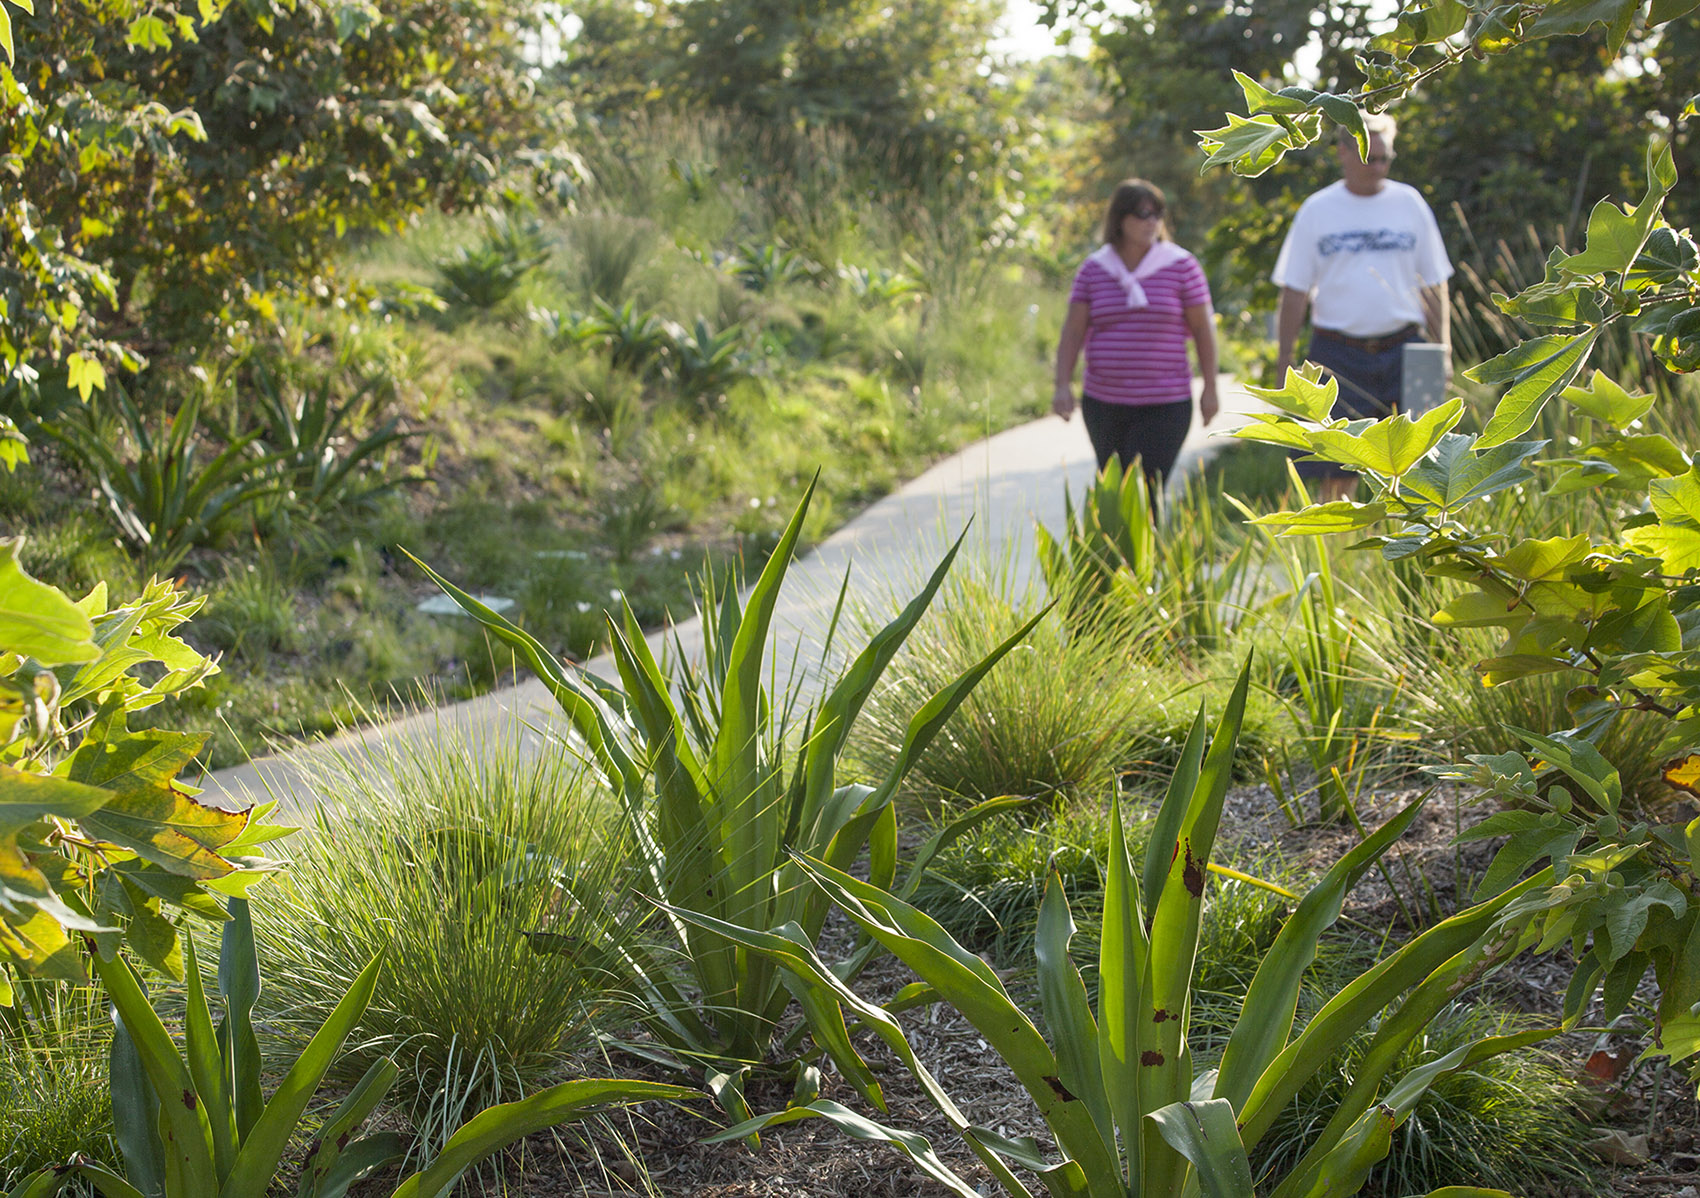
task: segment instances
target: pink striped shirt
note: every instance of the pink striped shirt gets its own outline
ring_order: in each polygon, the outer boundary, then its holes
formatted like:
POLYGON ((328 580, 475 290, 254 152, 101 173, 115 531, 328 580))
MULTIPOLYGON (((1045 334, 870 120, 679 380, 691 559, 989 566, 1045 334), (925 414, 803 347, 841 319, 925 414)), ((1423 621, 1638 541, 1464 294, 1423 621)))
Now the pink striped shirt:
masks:
POLYGON ((1210 304, 1211 298, 1204 271, 1191 255, 1140 280, 1150 303, 1140 308, 1128 308, 1125 289, 1099 264, 1088 260, 1076 275, 1069 301, 1090 306, 1085 346, 1084 393, 1102 402, 1142 406, 1191 400, 1191 371, 1187 348, 1190 332, 1183 314, 1187 307, 1210 304))

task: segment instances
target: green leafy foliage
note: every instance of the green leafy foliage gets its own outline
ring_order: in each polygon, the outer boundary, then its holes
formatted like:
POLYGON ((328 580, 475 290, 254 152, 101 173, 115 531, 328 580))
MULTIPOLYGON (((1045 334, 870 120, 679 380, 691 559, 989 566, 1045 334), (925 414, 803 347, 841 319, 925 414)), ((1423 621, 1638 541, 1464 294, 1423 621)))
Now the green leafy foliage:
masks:
POLYGON ((513 293, 530 273, 548 260, 549 253, 537 223, 523 223, 510 215, 490 221, 482 241, 472 246, 464 246, 436 264, 442 280, 440 292, 445 300, 476 309, 494 308, 513 293))
POLYGON ((124 943, 158 969, 177 977, 183 974, 182 944, 172 916, 179 910, 216 923, 225 917, 209 892, 238 895, 275 866, 258 853, 263 845, 289 831, 262 822, 270 806, 233 812, 204 806, 178 778, 205 742, 204 735, 128 731, 127 716, 203 681, 216 668, 175 634, 200 604, 167 582, 154 582, 135 600, 113 605, 103 583, 79 603, 27 576, 18 563, 19 541, 0 541, 0 951, 0 999, 11 1002, 11 971, 81 980, 85 956, 72 935, 88 936, 108 958, 124 943))
MULTIPOLYGON (((800 867, 855 923, 958 1009, 1011 1068, 1053 1133, 1056 1156, 971 1123, 928 1072, 890 1012, 862 999, 809 946, 793 925, 761 931, 679 910, 678 915, 780 965, 824 1005, 854 1014, 905 1063, 930 1099, 1010 1194, 1028 1195, 1013 1166, 1036 1170, 1052 1191, 1098 1196, 1206 1194, 1250 1198, 1249 1156, 1277 1116, 1347 1037, 1375 1022, 1371 1047, 1331 1115, 1269 1192, 1283 1196, 1309 1193, 1326 1178, 1331 1193, 1354 1194, 1389 1148, 1391 1133, 1436 1081, 1554 1033, 1546 1030, 1482 1037, 1396 1077, 1390 1072, 1402 1053, 1444 1008, 1459 983, 1502 964, 1535 939, 1530 913, 1512 914, 1515 901, 1539 894, 1545 875, 1441 922, 1345 985, 1295 1037, 1294 1016, 1300 984, 1324 932, 1338 919, 1345 894, 1417 817, 1423 801, 1412 803, 1338 861, 1302 900, 1258 965, 1217 1071, 1195 1074, 1187 1041, 1208 871, 1249 679, 1249 662, 1211 738, 1201 709, 1152 830, 1141 867, 1126 848, 1119 805, 1112 812, 1095 1010, 1068 948, 1076 929, 1060 884, 1054 876, 1041 906, 1035 944, 1046 1038, 989 968, 927 915, 891 893, 817 860, 799 858, 800 867)), ((831 1102, 802 1102, 719 1133, 724 1140, 800 1119, 824 1117, 857 1137, 893 1143, 929 1175, 965 1197, 976 1191, 939 1161, 928 1143, 831 1102)), ((867 1102, 884 1111, 883 1096, 857 1055, 840 1047, 833 1056, 867 1102)))
MULTIPOLYGON (((0 216, 0 409, 21 428, 21 414, 57 409, 72 394, 85 404, 113 378, 184 347, 240 340, 256 325, 276 321, 279 296, 302 289, 321 296, 346 286, 331 265, 338 242, 350 233, 390 231, 431 206, 474 204, 503 174, 521 190, 529 182, 551 200, 569 201, 579 181, 578 163, 563 141, 571 111, 539 96, 521 57, 519 24, 489 4, 396 7, 356 0, 313 0, 304 4, 147 3, 114 0, 78 7, 50 1, 0 10, 0 126, 12 188, 0 216)), ((3 458, 18 452, 8 437, 3 458)))
POLYGON ((381 394, 382 384, 374 378, 358 384, 345 399, 337 397, 335 380, 328 376, 292 395, 262 368, 255 377, 266 445, 274 447, 286 503, 316 517, 365 504, 398 487, 423 480, 423 475, 394 475, 384 468, 389 450, 418 434, 402 428, 400 418, 393 415, 364 434, 355 425, 370 416, 381 394))
POLYGON ((518 721, 485 734, 395 738, 366 754, 317 756, 309 784, 321 800, 316 826, 255 916, 257 942, 275 977, 262 1010, 268 1023, 305 1044, 373 957, 383 954, 391 971, 356 1025, 338 1070, 345 1077, 393 1055, 402 1069, 395 1100, 421 1127, 431 1101, 470 1110, 560 1077, 594 1048, 596 1029, 620 1022, 619 998, 630 991, 620 960, 632 940, 643 935, 650 908, 622 896, 633 863, 610 797, 564 747, 528 755, 524 727, 518 721), (483 1073, 456 1065, 472 1059, 491 1062, 483 1073))
MULTIPOLYGON (((1467 763, 1444 771, 1509 804, 1463 835, 1509 837, 1481 883, 1481 895, 1499 894, 1534 870, 1549 869, 1557 885, 1523 906, 1540 910, 1540 949, 1568 944, 1580 963, 1564 1007, 1575 1019, 1603 985, 1608 1012, 1615 1016, 1650 969, 1660 982, 1661 1035, 1653 1050, 1683 1060, 1700 1053, 1690 1009, 1700 997, 1700 977, 1690 959, 1700 917, 1689 897, 1696 874, 1689 828, 1648 823, 1624 808, 1622 778, 1597 746, 1630 713, 1667 716, 1668 784, 1700 793, 1700 681, 1686 629, 1700 593, 1700 484, 1687 449, 1638 425, 1657 401, 1600 373, 1577 383, 1607 330, 1630 328, 1648 338, 1653 356, 1672 372, 1695 367, 1691 332, 1700 313, 1700 257, 1688 232, 1666 224, 1663 213, 1678 180, 1671 145, 1656 137, 1646 148, 1643 193, 1633 206, 1602 199, 1589 214, 1582 248, 1550 253, 1541 278, 1495 304, 1535 333, 1469 372, 1473 381, 1501 390, 1480 434, 1448 432, 1413 460, 1390 454, 1375 461, 1375 426, 1345 427, 1301 406, 1313 383, 1291 374, 1275 402, 1283 411, 1244 432, 1359 468, 1373 490, 1373 502, 1356 508, 1361 526, 1389 525, 1360 544, 1460 586, 1430 617, 1441 627, 1497 628, 1504 639, 1475 667, 1484 686, 1512 685, 1532 675, 1561 674, 1576 680, 1561 727, 1510 729, 1525 750, 1468 756, 1467 763), (1519 537, 1491 524, 1489 498, 1508 491, 1533 507, 1580 491, 1598 495, 1600 519, 1583 531, 1519 537), (1576 431, 1554 456, 1537 460, 1548 443, 1523 437, 1555 403, 1576 431)), ((1414 51, 1441 55, 1420 74, 1434 74, 1469 52, 1603 27, 1614 51, 1637 20, 1660 26, 1693 7, 1624 3, 1559 3, 1513 13, 1465 2, 1434 9, 1448 20, 1404 19, 1385 48, 1394 59, 1373 99, 1384 104, 1415 86, 1414 51)), ((1287 534, 1331 532, 1326 508, 1310 507, 1274 518, 1287 534)))
POLYGON ((1235 619, 1235 610, 1247 603, 1259 563, 1255 545, 1245 541, 1229 546, 1224 522, 1202 488, 1191 483, 1170 507, 1166 535, 1158 536, 1147 477, 1134 465, 1125 470, 1113 457, 1075 509, 1072 497, 1065 495, 1065 529, 1060 540, 1040 525, 1035 531, 1039 561, 1048 587, 1077 626, 1087 627, 1105 611, 1118 608, 1128 618, 1167 617, 1167 627, 1158 631, 1178 650, 1210 652, 1227 644, 1235 619))

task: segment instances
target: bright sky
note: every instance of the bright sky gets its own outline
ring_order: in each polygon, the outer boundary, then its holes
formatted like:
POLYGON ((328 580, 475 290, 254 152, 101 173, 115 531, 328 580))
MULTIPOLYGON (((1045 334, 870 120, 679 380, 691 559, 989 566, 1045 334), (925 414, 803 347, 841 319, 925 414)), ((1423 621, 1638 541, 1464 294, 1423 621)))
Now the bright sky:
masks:
POLYGON ((1005 16, 998 22, 998 32, 989 46, 993 52, 1020 61, 1032 61, 1059 54, 1083 54, 1090 40, 1077 33, 1069 46, 1058 47, 1054 33, 1039 23, 1040 7, 1031 0, 1006 0, 1005 16))

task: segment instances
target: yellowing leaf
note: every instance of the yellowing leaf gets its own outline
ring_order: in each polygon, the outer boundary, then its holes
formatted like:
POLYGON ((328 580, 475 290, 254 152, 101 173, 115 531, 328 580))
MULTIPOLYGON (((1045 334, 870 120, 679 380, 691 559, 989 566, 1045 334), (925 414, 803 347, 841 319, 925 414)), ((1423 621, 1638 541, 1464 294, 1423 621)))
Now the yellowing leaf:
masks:
POLYGON ((1700 797, 1700 753, 1691 753, 1666 763, 1662 772, 1662 779, 1672 787, 1700 797))
POLYGON ((233 872, 236 866, 215 851, 238 837, 248 821, 248 812, 227 811, 204 805, 176 791, 159 790, 118 796, 82 821, 84 829, 94 835, 128 847, 144 859, 181 875, 198 879, 215 879, 233 872))

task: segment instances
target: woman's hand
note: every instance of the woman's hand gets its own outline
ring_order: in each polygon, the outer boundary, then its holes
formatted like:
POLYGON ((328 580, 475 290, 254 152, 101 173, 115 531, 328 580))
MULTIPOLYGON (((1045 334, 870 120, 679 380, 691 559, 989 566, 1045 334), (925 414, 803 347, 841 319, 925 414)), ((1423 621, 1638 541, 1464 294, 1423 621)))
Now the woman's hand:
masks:
POLYGON ((1055 388, 1051 405, 1053 413, 1066 421, 1071 420, 1076 404, 1071 384, 1065 383, 1058 383, 1055 388))
POLYGON ((1220 409, 1216 383, 1214 379, 1207 379, 1204 384, 1199 401, 1199 411, 1202 425, 1208 426, 1218 414, 1220 409))

